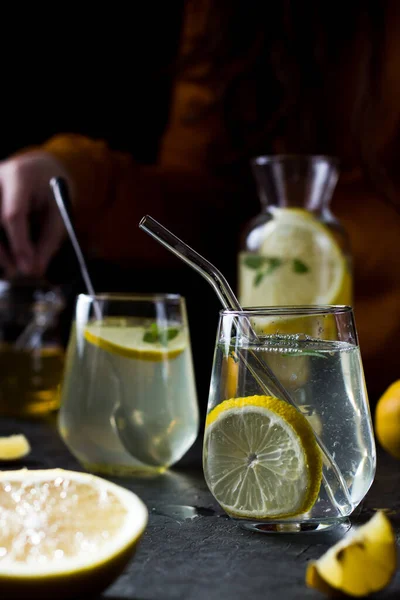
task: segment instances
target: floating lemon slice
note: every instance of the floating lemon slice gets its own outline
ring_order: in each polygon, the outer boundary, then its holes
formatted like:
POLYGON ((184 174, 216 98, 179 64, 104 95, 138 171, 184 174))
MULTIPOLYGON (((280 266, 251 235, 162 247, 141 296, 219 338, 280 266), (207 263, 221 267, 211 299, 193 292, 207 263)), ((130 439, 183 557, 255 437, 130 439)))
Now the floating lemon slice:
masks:
POLYGON ((22 434, 13 435, 6 437, 0 437, 0 460, 4 461, 9 460, 17 460, 24 457, 29 453, 31 449, 28 441, 26 437, 22 434))
POLYGON ((210 412, 206 421, 204 448, 204 469, 206 481, 213 495, 225 511, 232 516, 259 519, 274 519, 300 515, 310 510, 318 497, 322 475, 322 458, 311 427, 304 416, 286 402, 270 396, 254 396, 223 401, 210 412))
POLYGON ((351 280, 344 255, 329 229, 308 212, 300 209, 275 209, 274 218, 265 225, 262 236, 263 242, 257 255, 243 254, 241 260, 241 268, 242 272, 240 297, 242 306, 306 305, 348 303, 351 295, 351 280), (267 258, 265 265, 254 263, 254 257, 267 258), (267 261, 272 259, 273 263, 267 261))
POLYGON ((23 470, 0 472, 0 500, 2 525, 0 551, 0 587, 3 598, 71 598, 83 594, 91 596, 99 594, 120 574, 135 551, 136 545, 143 534, 147 524, 148 512, 142 501, 133 493, 108 481, 88 474, 57 469, 47 470, 23 470))
POLYGON ((309 564, 306 573, 306 582, 309 587, 313 587, 331 596, 335 593, 341 592, 354 597, 364 597, 369 594, 380 591, 389 584, 396 570, 396 541, 394 532, 390 522, 383 512, 379 511, 364 525, 350 532, 340 541, 331 548, 318 560, 309 564))
POLYGON ((145 335, 147 331, 145 327, 126 324, 117 325, 113 319, 109 321, 96 321, 86 326, 84 333, 85 339, 90 343, 110 353, 127 358, 144 360, 156 362, 168 359, 171 360, 180 355, 185 349, 187 344, 184 330, 180 330, 176 337, 169 341, 164 345, 159 342, 148 342, 144 341, 145 335))

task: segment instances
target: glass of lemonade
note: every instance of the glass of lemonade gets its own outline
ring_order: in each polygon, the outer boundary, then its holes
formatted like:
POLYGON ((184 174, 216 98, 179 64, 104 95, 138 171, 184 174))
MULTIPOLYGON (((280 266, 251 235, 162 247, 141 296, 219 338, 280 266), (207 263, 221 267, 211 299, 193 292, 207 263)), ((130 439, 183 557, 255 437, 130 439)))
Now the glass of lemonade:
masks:
POLYGON ((295 307, 256 308, 243 311, 221 310, 217 336, 204 438, 203 464, 206 481, 211 492, 225 512, 247 528, 262 531, 316 531, 344 521, 361 502, 371 485, 375 474, 376 452, 368 400, 352 308, 348 306, 299 306, 295 307), (285 394, 271 381, 271 371, 282 384, 285 394))
POLYGON ((77 300, 75 317, 68 347, 59 421, 60 432, 69 449, 88 470, 117 475, 141 474, 162 472, 179 460, 192 445, 198 434, 199 418, 189 332, 184 298, 178 295, 119 295, 110 294, 97 296, 80 295, 77 300))

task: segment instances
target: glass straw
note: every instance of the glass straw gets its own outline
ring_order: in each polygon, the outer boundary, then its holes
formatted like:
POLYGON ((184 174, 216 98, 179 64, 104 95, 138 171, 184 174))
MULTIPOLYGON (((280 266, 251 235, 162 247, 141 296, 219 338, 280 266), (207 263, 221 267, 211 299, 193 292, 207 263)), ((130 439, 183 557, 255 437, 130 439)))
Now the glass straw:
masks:
MULTIPOLYGON (((145 215, 140 222, 138 227, 144 231, 203 276, 213 287, 225 309, 237 311, 243 310, 225 277, 215 266, 149 215, 145 215)), ((346 483, 342 474, 331 454, 318 434, 314 430, 314 436, 323 456, 324 464, 323 474, 324 487, 332 503, 337 507, 342 516, 352 509, 351 497, 346 483), (342 492, 342 497, 339 503, 332 491, 337 488, 337 482, 342 492)), ((246 353, 239 349, 237 352, 244 365, 249 371, 265 394, 274 396, 283 399, 298 410, 299 410, 294 400, 270 367, 258 357, 254 351, 247 349, 246 353)), ((258 337, 247 319, 246 326, 246 332, 252 343, 257 344, 258 337)))

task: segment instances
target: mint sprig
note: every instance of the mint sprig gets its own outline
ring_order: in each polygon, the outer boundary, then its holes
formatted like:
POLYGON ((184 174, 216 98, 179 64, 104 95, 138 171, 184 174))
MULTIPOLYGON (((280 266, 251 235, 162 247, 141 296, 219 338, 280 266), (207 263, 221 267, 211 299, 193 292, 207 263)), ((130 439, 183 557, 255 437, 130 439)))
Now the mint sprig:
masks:
POLYGON ((160 328, 156 323, 152 323, 149 327, 144 333, 143 337, 143 341, 147 343, 159 343, 167 347, 169 341, 175 338, 179 333, 179 329, 174 327, 166 327, 160 328))
POLYGON ((298 259, 293 259, 292 262, 292 268, 295 273, 301 274, 309 272, 309 267, 302 261, 298 259))
POLYGON ((265 277, 271 274, 283 265, 289 263, 290 261, 293 272, 297 274, 304 274, 310 271, 310 267, 306 263, 299 259, 289 259, 285 260, 279 257, 271 256, 249 255, 245 257, 243 262, 246 267, 256 271, 253 282, 254 287, 259 286, 265 277))
POLYGON ((265 263, 265 257, 257 255, 248 255, 250 256, 246 256, 244 260, 244 264, 251 269, 256 269, 256 270, 262 267, 265 263))
POLYGON ((249 268, 257 271, 254 278, 253 283, 256 288, 262 281, 264 277, 272 273, 279 267, 280 267, 283 261, 278 257, 271 257, 263 256, 254 255, 248 256, 244 259, 244 264, 249 268))
POLYGON ((325 359, 328 358, 326 355, 317 351, 309 350, 301 350, 298 352, 294 352, 282 353, 281 356, 293 358, 299 358, 297 357, 307 356, 323 358, 325 359))

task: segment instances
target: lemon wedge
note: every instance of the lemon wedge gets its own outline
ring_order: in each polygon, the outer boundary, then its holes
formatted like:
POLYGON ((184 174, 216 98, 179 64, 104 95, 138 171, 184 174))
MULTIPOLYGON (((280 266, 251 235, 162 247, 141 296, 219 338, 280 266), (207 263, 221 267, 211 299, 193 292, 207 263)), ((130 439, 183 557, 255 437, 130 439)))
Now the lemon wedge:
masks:
POLYGON ((45 470, 23 470, 0 472, 0 514, 1 518, 0 561, 0 587, 3 598, 72 598, 83 593, 90 596, 99 594, 120 574, 133 554, 147 524, 148 512, 142 501, 133 492, 93 475, 59 469, 45 470))
POLYGON ((31 449, 28 441, 26 437, 22 434, 0 437, 0 460, 4 461, 11 460, 17 460, 24 457, 29 453, 31 449))
POLYGON ((329 595, 339 591, 354 597, 362 597, 381 590, 389 584, 396 570, 396 544, 395 535, 391 523, 382 511, 378 511, 366 524, 350 532, 340 541, 331 548, 317 561, 309 564, 306 573, 306 582, 309 587, 315 588, 329 595))
POLYGON ((151 343, 144 341, 146 330, 145 326, 134 325, 130 324, 128 319, 125 325, 122 319, 120 324, 116 324, 114 319, 106 320, 102 321, 95 321, 87 325, 84 332, 84 336, 86 341, 110 353, 127 358, 151 361, 154 362, 162 361, 167 359, 172 360, 178 356, 185 350, 187 343, 184 329, 181 329, 176 337, 163 346, 160 342, 151 343))
POLYGON ((322 475, 322 457, 307 419, 293 407, 281 400, 268 396, 253 396, 227 400, 218 405, 208 414, 206 422, 203 459, 205 476, 208 487, 223 509, 232 516, 256 519, 275 519, 301 515, 311 509, 318 496, 322 475))
POLYGON ((240 298, 242 306, 307 305, 348 303, 351 296, 351 280, 344 255, 333 235, 327 227, 316 219, 312 214, 300 209, 275 209, 273 218, 264 227, 262 235, 263 241, 257 255, 242 253, 240 261, 241 276, 240 291, 240 298), (256 256, 265 257, 269 260, 265 264, 254 261, 256 256))

